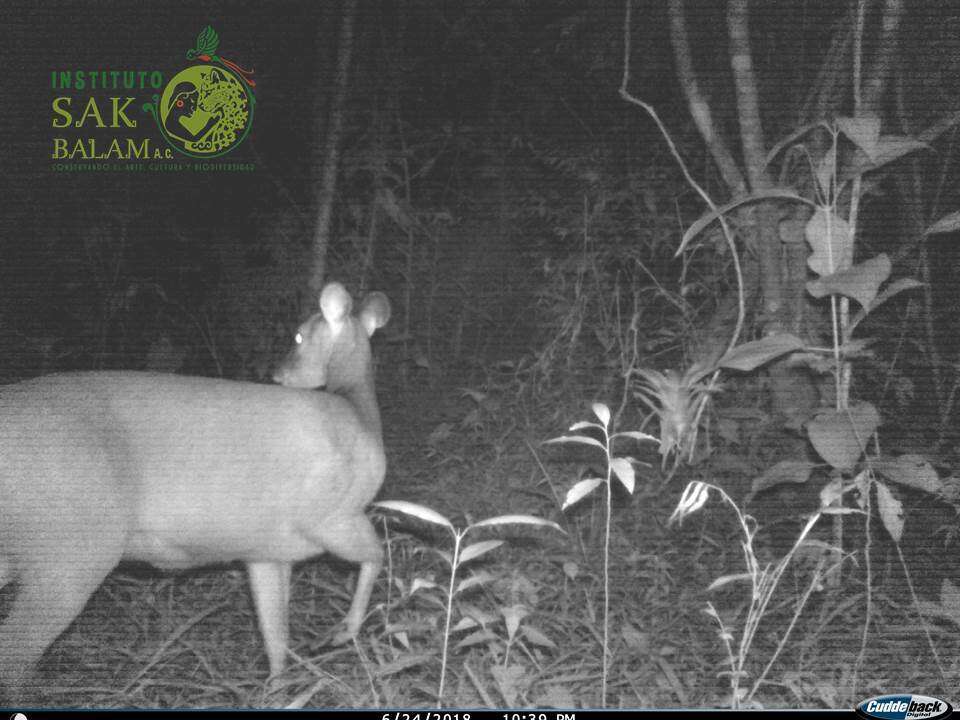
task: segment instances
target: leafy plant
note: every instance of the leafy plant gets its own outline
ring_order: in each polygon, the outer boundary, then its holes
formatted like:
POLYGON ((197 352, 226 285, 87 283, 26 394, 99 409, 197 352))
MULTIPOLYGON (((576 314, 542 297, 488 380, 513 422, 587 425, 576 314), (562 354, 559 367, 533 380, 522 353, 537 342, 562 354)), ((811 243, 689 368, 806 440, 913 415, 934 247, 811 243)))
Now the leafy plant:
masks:
MULTIPOLYGON (((437 552, 450 569, 449 579, 445 595, 445 614, 441 660, 441 670, 437 694, 437 706, 442 707, 449 653, 449 640, 454 632, 475 629, 486 624, 477 620, 477 613, 472 617, 465 614, 456 625, 452 625, 454 600, 467 592, 491 581, 494 576, 485 572, 478 572, 461 581, 457 581, 457 573, 463 566, 476 560, 502 545, 503 540, 484 540, 468 545, 464 544, 467 534, 481 528, 499 527, 518 524, 552 528, 564 532, 557 523, 528 515, 502 515, 472 523, 461 529, 455 526, 443 515, 425 506, 405 501, 381 501, 372 504, 377 508, 399 512, 446 529, 453 539, 453 553, 437 552)), ((523 612, 518 608, 507 608, 501 612, 504 618, 508 634, 507 647, 514 641, 523 619, 523 612)), ((412 587, 412 591, 419 589, 433 590, 434 586, 430 581, 419 581, 412 587)), ((528 630, 528 635, 537 643, 543 636, 528 630)))
POLYGON ((776 563, 761 564, 752 545, 758 529, 754 518, 744 513, 723 489, 710 483, 696 481, 688 484, 670 518, 669 523, 679 523, 703 507, 712 491, 733 509, 739 524, 746 571, 740 574, 721 576, 711 583, 707 590, 714 590, 734 582, 748 581, 750 585, 750 595, 738 637, 734 627, 723 620, 712 603, 708 601, 706 612, 718 625, 729 668, 725 673, 729 678, 732 708, 737 709, 751 703, 758 689, 786 644, 795 625, 812 592, 821 586, 825 554, 821 552, 806 589, 795 606, 792 618, 765 666, 748 690, 743 683, 749 676, 747 665, 759 625, 768 611, 771 600, 787 566, 805 544, 810 543, 809 536, 823 513, 845 512, 835 508, 824 508, 809 517, 789 551, 776 563))
POLYGON ((580 421, 570 427, 571 432, 592 429, 599 431, 603 438, 603 443, 587 435, 580 434, 563 436, 547 440, 547 444, 577 443, 595 447, 604 452, 606 463, 606 472, 604 478, 588 478, 578 481, 568 491, 562 506, 564 510, 575 504, 602 485, 606 488, 605 501, 606 512, 604 528, 603 572, 603 585, 604 589, 601 705, 605 707, 609 662, 609 559, 612 505, 612 478, 616 478, 627 491, 632 494, 635 486, 635 475, 633 464, 639 462, 631 457, 614 456, 614 441, 621 437, 640 441, 647 440, 656 441, 656 437, 637 431, 611 432, 611 419, 609 407, 596 402, 592 407, 594 414, 601 422, 580 421))

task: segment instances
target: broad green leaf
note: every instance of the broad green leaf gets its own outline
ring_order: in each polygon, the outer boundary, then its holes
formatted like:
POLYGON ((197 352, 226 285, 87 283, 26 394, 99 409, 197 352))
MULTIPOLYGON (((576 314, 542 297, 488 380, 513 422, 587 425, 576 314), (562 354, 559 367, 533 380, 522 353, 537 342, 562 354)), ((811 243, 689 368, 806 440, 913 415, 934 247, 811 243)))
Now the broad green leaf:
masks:
POLYGON ((784 333, 782 334, 770 335, 760 339, 742 344, 734 348, 717 361, 718 366, 746 372, 750 371, 782 355, 802 349, 804 345, 803 341, 791 334, 784 333))
POLYGON ((853 118, 847 117, 839 117, 835 119, 836 126, 844 135, 867 155, 871 160, 875 159, 880 135, 880 118, 874 115, 864 115, 853 118))
POLYGON ((865 450, 866 444, 878 427, 880 419, 877 411, 871 403, 861 403, 843 411, 830 410, 820 413, 807 424, 808 436, 814 448, 821 457, 834 468, 845 470, 853 468, 865 450))
POLYGON ((921 490, 930 494, 940 494, 943 490, 943 485, 935 469, 923 456, 914 454, 907 454, 894 458, 881 458, 872 462, 873 468, 889 480, 898 484, 921 490))
POLYGON ((905 155, 918 150, 931 149, 930 145, 913 137, 905 136, 886 135, 879 138, 872 169, 878 169, 896 160, 905 155))
POLYGON ((372 503, 373 507, 397 511, 420 519, 428 522, 443 526, 453 531, 454 527, 445 517, 433 510, 424 506, 418 504, 405 501, 379 501, 372 503))
POLYGON ((807 291, 815 298, 821 298, 832 294, 852 297, 863 307, 869 307, 870 303, 876 298, 880 285, 888 279, 892 268, 889 258, 884 252, 877 256, 842 271, 806 282, 807 291))

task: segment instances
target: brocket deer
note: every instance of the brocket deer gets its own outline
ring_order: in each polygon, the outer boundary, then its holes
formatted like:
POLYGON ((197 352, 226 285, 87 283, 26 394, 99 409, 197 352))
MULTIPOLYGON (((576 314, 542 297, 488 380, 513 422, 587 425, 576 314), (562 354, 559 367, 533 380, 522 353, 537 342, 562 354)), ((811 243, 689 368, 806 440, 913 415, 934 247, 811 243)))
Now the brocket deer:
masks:
POLYGON ((283 670, 287 644, 291 564, 327 551, 361 566, 341 640, 356 634, 362 624, 383 551, 364 509, 380 488, 386 470, 380 418, 375 396, 369 336, 389 320, 390 304, 382 293, 369 294, 354 317, 351 297, 340 283, 329 283, 319 297, 320 310, 299 328, 297 343, 273 377, 281 386, 136 372, 94 372, 51 375, 0 388, 0 586, 14 580, 16 593, 0 629, 0 681, 11 699, 25 697, 25 683, 42 654, 80 612, 93 591, 122 559, 142 560, 161 568, 185 568, 237 560, 245 562, 272 676, 283 670))

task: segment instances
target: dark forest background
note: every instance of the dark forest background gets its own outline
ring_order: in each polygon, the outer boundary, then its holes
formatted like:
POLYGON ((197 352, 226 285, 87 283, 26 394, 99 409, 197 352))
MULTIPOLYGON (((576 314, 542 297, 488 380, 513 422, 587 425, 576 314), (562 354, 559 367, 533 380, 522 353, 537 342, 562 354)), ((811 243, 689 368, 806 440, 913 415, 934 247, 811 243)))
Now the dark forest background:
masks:
MULTIPOLYGON (((0 3, 0 160, 0 382, 61 370, 144 369, 265 382, 299 321, 315 308, 318 266, 356 294, 381 289, 392 299, 394 318, 374 346, 389 468, 382 496, 426 504, 460 523, 520 511, 559 522, 567 536, 531 530, 476 565, 491 576, 478 593, 458 595, 444 702, 448 706, 635 707, 709 706, 848 707, 871 695, 910 690, 950 699, 958 679, 957 443, 956 245, 960 207, 956 136, 960 111, 960 8, 953 3, 680 0, 623 2, 538 0, 356 2, 352 35, 342 33, 351 2, 6 2, 0 3), (220 36, 220 55, 255 71, 256 111, 250 136, 222 161, 254 163, 254 172, 54 171, 51 70, 179 69, 199 32, 210 24, 220 36), (593 413, 596 401, 609 406, 618 430, 645 430, 655 441, 614 448, 636 459, 634 484, 614 470, 610 537, 605 524, 605 486, 564 510, 565 493, 589 476, 610 477, 605 456, 589 447, 540 445, 593 413), (679 528, 666 522, 689 482, 711 483, 710 504, 679 528), (336 105, 337 59, 346 40, 352 52, 343 105, 336 105), (849 229, 847 262, 811 260, 849 229), (332 195, 323 195, 331 141, 337 149, 332 195), (751 591, 771 584, 777 593, 760 605, 751 591)), ((308 662, 278 686, 265 687, 262 654, 240 569, 178 577, 116 572, 46 659, 55 705, 256 705, 417 706, 437 703, 446 566, 421 548, 447 546, 415 523, 386 534, 396 556, 376 591, 363 654, 314 647, 311 629, 332 623, 346 566, 312 563, 300 570, 294 594, 293 644, 308 662), (192 625, 194 613, 225 600, 230 607, 192 625), (417 578, 430 578, 438 587, 411 594, 417 578)))

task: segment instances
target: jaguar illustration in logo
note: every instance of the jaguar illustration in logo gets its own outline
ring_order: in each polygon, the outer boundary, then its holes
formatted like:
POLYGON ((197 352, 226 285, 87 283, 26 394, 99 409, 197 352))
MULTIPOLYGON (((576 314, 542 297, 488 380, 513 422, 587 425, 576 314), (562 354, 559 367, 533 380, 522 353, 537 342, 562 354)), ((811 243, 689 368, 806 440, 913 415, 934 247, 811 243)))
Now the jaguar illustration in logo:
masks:
POLYGON ((196 47, 187 52, 187 59, 196 61, 172 77, 159 96, 153 95, 153 102, 145 105, 144 109, 154 117, 165 139, 176 150, 191 157, 210 158, 225 154, 241 143, 251 129, 255 100, 252 89, 256 85, 249 76, 253 73, 215 54, 220 40, 212 27, 208 26, 197 36, 196 47))

